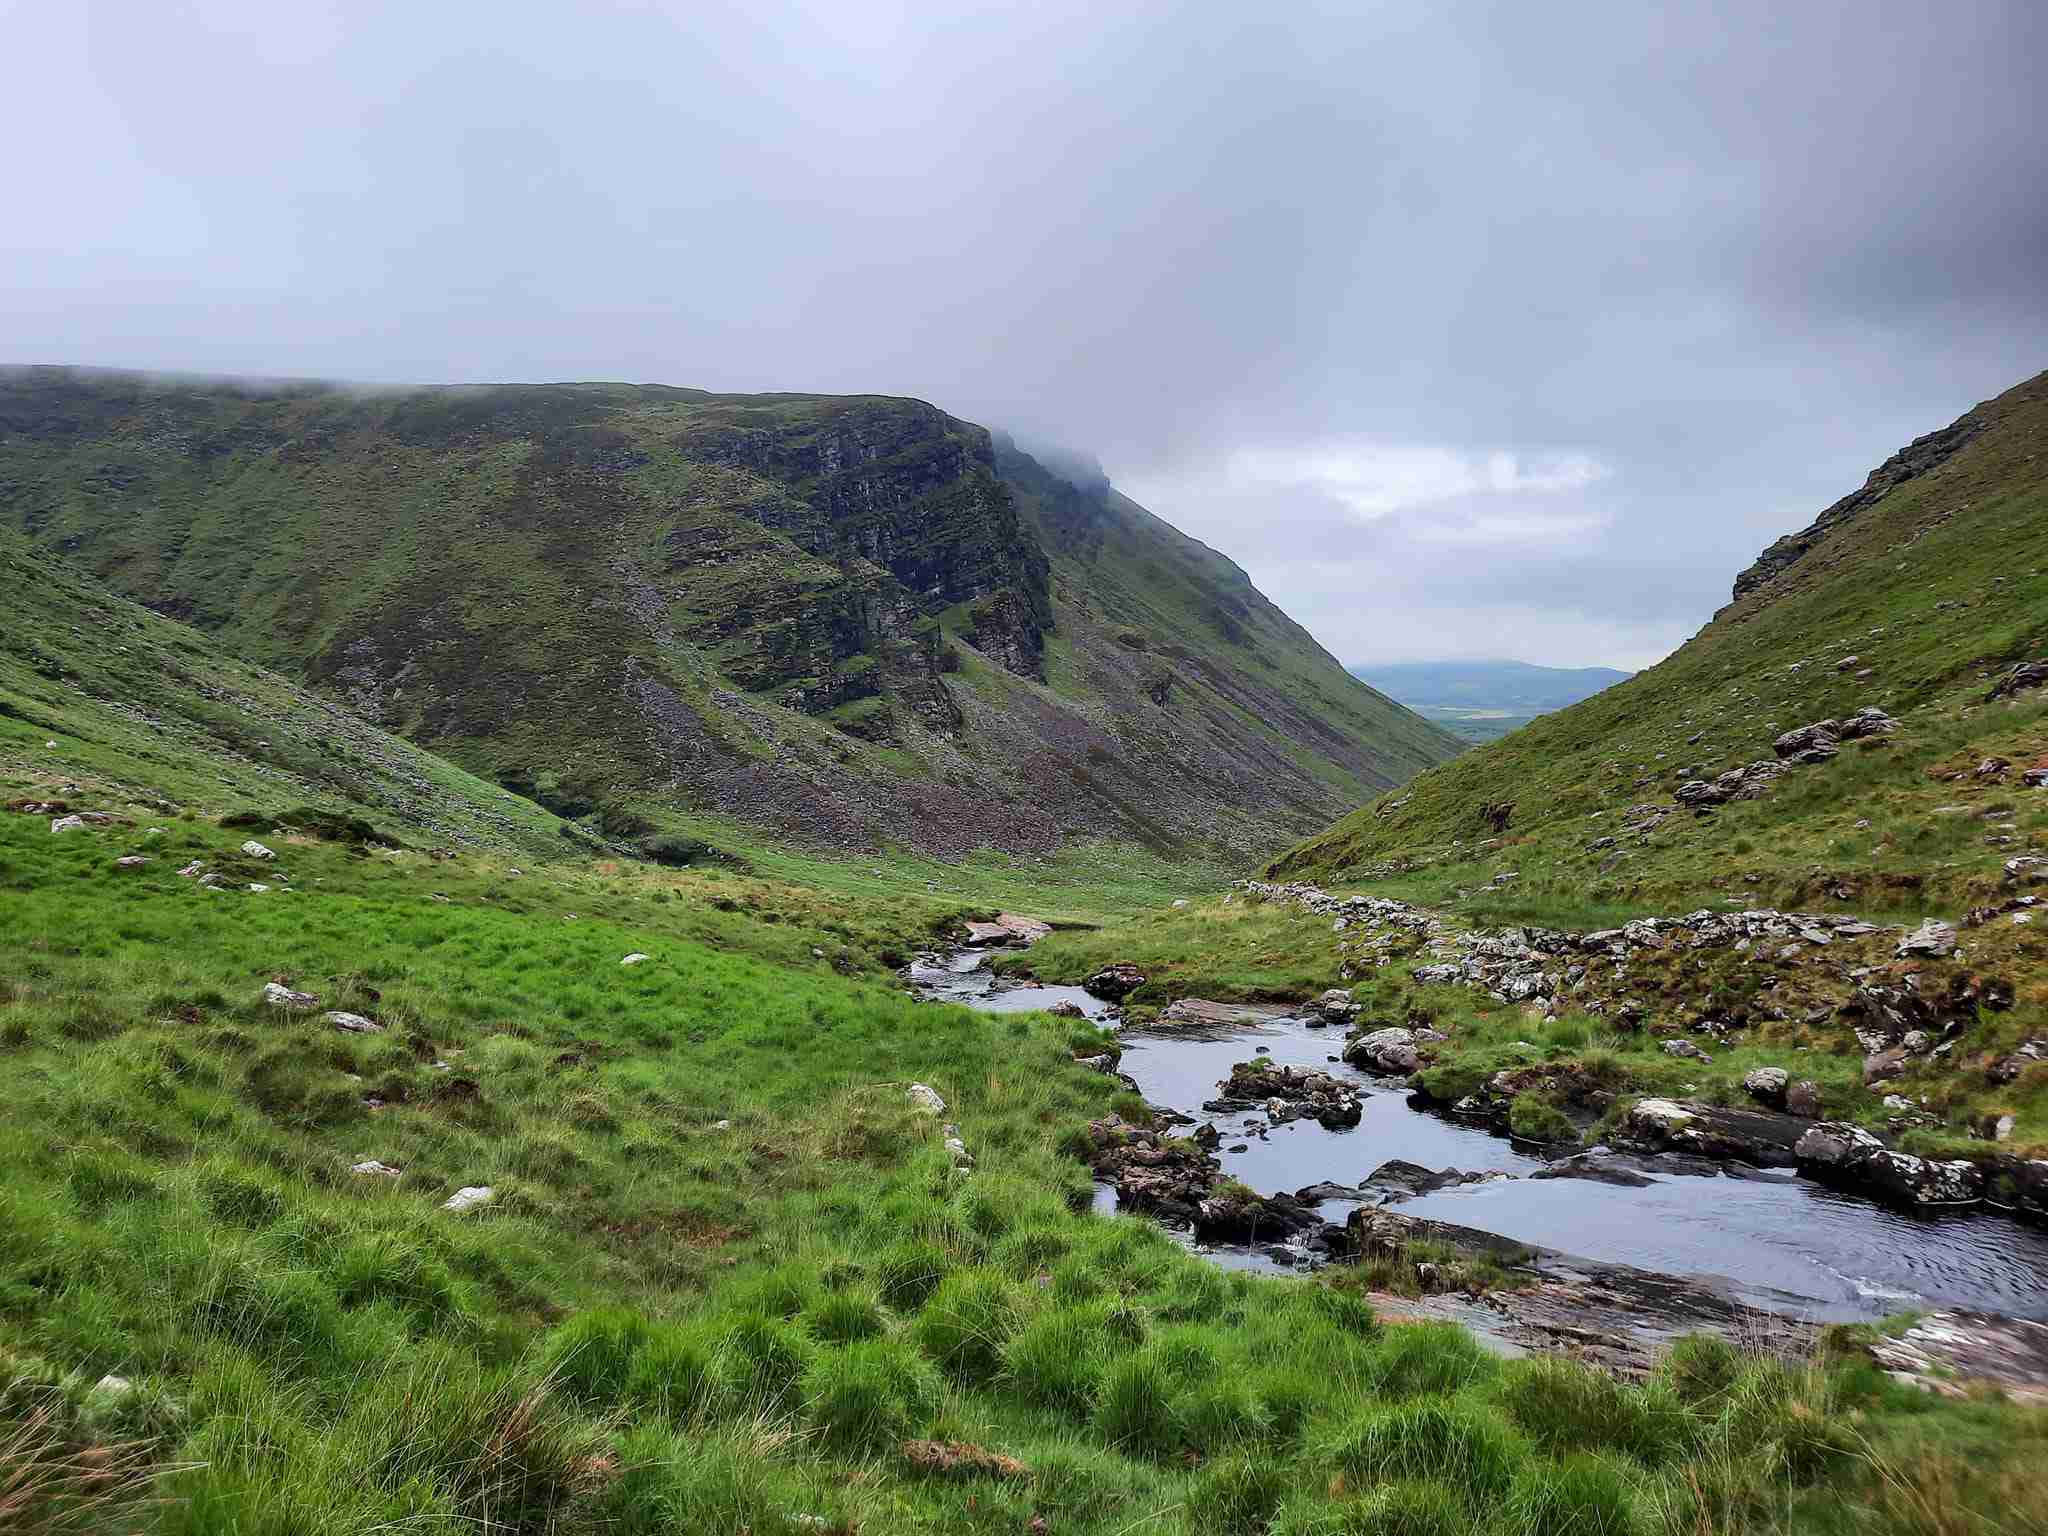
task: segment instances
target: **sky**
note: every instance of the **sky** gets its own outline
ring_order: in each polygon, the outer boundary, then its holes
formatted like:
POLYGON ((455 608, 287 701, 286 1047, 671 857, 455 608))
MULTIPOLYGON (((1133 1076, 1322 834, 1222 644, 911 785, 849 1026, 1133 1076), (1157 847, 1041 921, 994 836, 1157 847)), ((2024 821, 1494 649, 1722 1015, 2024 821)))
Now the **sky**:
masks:
POLYGON ((1701 4, 1284 4, 1076 0, 912 5, 855 0, 544 4, 354 0, 0 0, 0 124, 12 149, 0 228, 0 359, 403 383, 583 379, 920 396, 966 418, 1097 457, 1124 491, 1231 557, 1345 662, 1508 656, 1551 665, 1647 665, 1699 628, 1766 542, 1806 522, 1905 442, 2048 366, 2048 7, 2039 0, 1812 0, 1701 4))

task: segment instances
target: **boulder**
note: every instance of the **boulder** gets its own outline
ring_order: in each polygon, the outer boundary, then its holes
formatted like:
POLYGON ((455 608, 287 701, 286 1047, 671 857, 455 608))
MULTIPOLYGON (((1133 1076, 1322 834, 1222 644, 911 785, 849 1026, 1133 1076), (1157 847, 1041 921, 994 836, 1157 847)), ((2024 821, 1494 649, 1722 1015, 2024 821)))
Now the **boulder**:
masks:
POLYGON ((360 1014, 344 1011, 331 1011, 323 1014, 323 1021, 339 1031, 366 1034, 383 1032, 383 1026, 360 1014))
POLYGON ((1082 1007, 1070 1000, 1063 999, 1051 1005, 1046 1011, 1050 1016, 1066 1019, 1085 1019, 1087 1015, 1082 1007))
POLYGON ((137 869, 153 862, 150 857, 139 855, 129 855, 115 859, 114 865, 117 869, 128 870, 137 869))
POLYGON ((495 1192, 490 1186, 469 1186, 460 1189, 441 1205, 442 1210, 460 1214, 487 1205, 495 1199, 495 1192))
POLYGON ((1929 918, 1901 940, 1895 951, 1897 958, 1946 958, 1953 954, 1957 945, 1957 932, 1953 924, 1929 918))
POLYGON ((1788 1166, 1794 1162, 1794 1147, 1806 1125, 1790 1116, 1763 1110, 1726 1108, 1702 1103, 1653 1098, 1637 1101, 1624 1116, 1614 1136, 1615 1145, 1662 1153, 1688 1153, 1720 1161, 1731 1161, 1764 1167, 1788 1166))
POLYGON ((1786 1069, 1771 1067, 1751 1069, 1743 1078, 1743 1088, 1753 1098, 1772 1107, 1785 1107, 1790 1079, 1786 1069))
POLYGON ((1866 1158, 1884 1149, 1884 1144, 1879 1138, 1858 1126, 1845 1122, 1825 1122, 1805 1132, 1794 1146, 1794 1157, 1802 1170, 1829 1173, 1845 1173, 1851 1171, 1866 1158))
POLYGON ((1345 1060, 1353 1066, 1391 1075, 1406 1075, 1416 1071, 1420 1059, 1415 1042, 1415 1032, 1405 1027, 1393 1026, 1373 1031, 1348 1042, 1343 1053, 1345 1060))
POLYGON ((1145 983, 1146 977, 1136 966, 1126 962, 1119 962, 1103 968, 1087 978, 1083 985, 1090 994, 1111 1002, 1119 1002, 1145 983))
POLYGON ((909 1085, 906 1093, 912 1104, 919 1111, 936 1115, 944 1113, 946 1107, 942 1098, 931 1088, 923 1083, 914 1082, 909 1085))
POLYGON ((1841 740, 1865 739, 1877 735, 1893 733, 1897 728, 1897 721, 1880 708, 1868 706, 1838 723, 1834 734, 1841 740))
POLYGON ((1663 1043, 1663 1050, 1667 1055, 1709 1062, 1714 1058, 1690 1040, 1670 1040, 1663 1043))
POLYGON ((307 1011, 319 1006, 319 998, 313 994, 294 990, 272 980, 265 984, 261 994, 261 1001, 269 1006, 290 1011, 307 1011))
POLYGON ((1348 1023, 1361 1011, 1348 990, 1334 988, 1324 991, 1313 1006, 1315 1012, 1328 1023, 1340 1025, 1348 1023))
POLYGON ((620 966, 627 967, 636 966, 647 961, 650 957, 644 953, 638 952, 633 952, 624 956, 620 962, 620 966))
POLYGON ((352 1165, 350 1170, 353 1174, 365 1176, 381 1176, 395 1179, 401 1176, 402 1170, 373 1159, 352 1165))
POLYGON ((1837 754, 1839 721, 1829 719, 1811 723, 1783 733, 1773 741, 1773 750, 1779 760, 1798 763, 1819 762, 1837 754))
POLYGON ((56 834, 85 829, 90 825, 82 815, 72 814, 53 819, 50 828, 51 834, 56 834))
POLYGON ((1904 1073, 1907 1053, 1901 1046, 1866 1055, 1863 1065, 1863 1080, 1866 1086, 1874 1086, 1904 1073))
POLYGON ((244 855, 261 860, 273 860, 276 856, 274 851, 259 842, 252 839, 246 841, 241 845, 240 850, 244 855))
POLYGON ((1823 1110, 1823 1097, 1820 1085, 1811 1078, 1792 1082, 1786 1089, 1784 1106, 1788 1114, 1807 1119, 1819 1119, 1823 1110))
POLYGON ((2020 692, 2048 684, 2048 659, 2023 662, 2018 664, 1995 684, 1988 697, 1993 700, 2014 695, 2020 692))

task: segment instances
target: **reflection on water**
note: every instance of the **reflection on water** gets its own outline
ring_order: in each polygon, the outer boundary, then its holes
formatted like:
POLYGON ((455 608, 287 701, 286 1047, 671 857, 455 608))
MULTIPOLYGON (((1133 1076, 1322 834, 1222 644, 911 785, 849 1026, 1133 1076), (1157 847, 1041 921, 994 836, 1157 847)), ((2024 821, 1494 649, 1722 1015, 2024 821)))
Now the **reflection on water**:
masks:
MULTIPOLYGON (((1672 1274, 1721 1276, 1760 1305, 1827 1318, 1876 1317, 1921 1305, 1969 1306, 2031 1318, 2048 1318, 2048 1233, 1988 1211, 1919 1217, 1835 1192, 1789 1173, 1772 1172, 1748 1177, 1660 1176, 1646 1188, 1619 1187, 1573 1179, 1505 1181, 1451 1189, 1401 1204, 1403 1213, 1464 1225, 1584 1258, 1672 1274)), ((1396 1157, 1437 1169, 1532 1171, 1544 1160, 1485 1128, 1411 1108, 1407 1094, 1340 1062, 1343 1032, 1283 1019, 1218 1035, 1126 1030, 1122 1066, 1149 1102, 1217 1125, 1225 1170, 1262 1192, 1291 1192, 1317 1182, 1356 1186, 1377 1166, 1396 1157), (1201 1106, 1216 1095, 1232 1064, 1259 1055, 1328 1072, 1356 1084, 1366 1096, 1361 1125, 1336 1132, 1304 1119, 1257 1133, 1264 1114, 1208 1114, 1201 1106)), ((1042 1008, 1066 999, 1099 1018, 1109 1006, 1073 987, 1007 987, 997 983, 976 951, 913 966, 909 979, 933 996, 999 1011, 1042 1008)), ((1262 1263, 1256 1255, 1218 1253, 1219 1262, 1262 1263)), ((1332 1200, 1323 1209, 1340 1222, 1350 1205, 1332 1200)), ((1114 1209, 1113 1191, 1097 1207, 1114 1209)))

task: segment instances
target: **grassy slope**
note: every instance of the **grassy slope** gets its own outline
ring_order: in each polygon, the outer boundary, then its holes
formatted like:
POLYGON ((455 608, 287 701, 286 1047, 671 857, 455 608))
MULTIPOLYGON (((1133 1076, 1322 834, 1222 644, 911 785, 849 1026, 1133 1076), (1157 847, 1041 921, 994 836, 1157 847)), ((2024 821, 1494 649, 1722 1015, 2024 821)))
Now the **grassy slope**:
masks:
POLYGON ((1954 911, 1996 889, 1999 866, 2039 832, 1987 833, 1983 822, 2026 792, 1948 777, 1994 754, 2028 766, 2048 752, 2038 706, 1985 702, 1998 671, 2048 648, 2048 374, 1978 408, 1985 429, 1942 467, 1898 486, 1770 583, 1733 604, 1670 658, 1632 679, 1421 776, 1276 860, 1276 874, 1334 880, 1421 869, 1429 892, 1443 896, 1494 869, 1520 870, 1515 896, 1494 904, 1499 913, 1562 917, 1592 909, 1681 910, 1738 894, 1790 904, 1954 911), (1619 830, 1627 806, 1670 800, 1680 782, 1768 756, 1779 732, 1872 703, 1901 719, 1895 738, 1847 746, 1834 763, 1792 771, 1764 798, 1703 817, 1675 814, 1646 839, 1596 851, 1587 845, 1619 830), (1507 836, 1494 840, 1480 810, 1503 800, 1515 804, 1507 836), (1861 681, 1835 665, 1852 654, 1875 675, 1861 681))
POLYGON ((1499 1365, 1452 1327, 1377 1326, 1364 1306, 1321 1283, 1234 1276, 1184 1254, 1145 1223, 1086 1216, 1087 1174, 1063 1149, 1115 1084, 1066 1062, 1070 1025, 927 1006, 790 953, 823 932, 701 906, 664 871, 567 888, 562 877, 295 842, 282 849, 295 893, 210 894, 168 873, 170 858, 230 859, 237 834, 181 821, 159 867, 116 873, 120 829, 52 837, 38 818, 0 820, 0 1050, 12 1089, 0 1106, 0 1488, 40 1453, 52 1492, 15 1511, 24 1529, 59 1496, 118 1501, 161 1467, 154 1506, 102 1509, 106 1529, 325 1535, 405 1520, 459 1520, 487 1531, 1017 1530, 1035 1515, 1069 1531, 1382 1530, 1390 1499, 1438 1511, 1432 1530, 1921 1530, 1914 1501, 2038 1512, 2042 1419, 1988 1402, 1940 1408, 1851 1362, 1803 1373, 1708 1353, 1674 1367, 1668 1385, 1626 1389, 1575 1365, 1499 1365), (262 1006, 257 987, 275 974, 386 1026, 362 1037, 262 1006), (927 1435, 1014 1456, 1029 1473, 920 1474, 899 1445, 927 1435), (937 1086, 977 1163, 962 1177, 902 1095, 913 1077, 937 1086), (482 1183, 496 1200, 462 1217, 436 1209, 456 1188, 482 1183), (91 1389, 105 1371, 138 1384, 125 1399, 91 1389), (397 1180, 347 1172, 368 1157, 404 1170, 397 1180))
POLYGON ((189 619, 243 656, 351 697, 391 728, 499 782, 531 783, 561 809, 612 801, 682 831, 700 818, 745 822, 834 847, 878 847, 894 840, 947 856, 986 846, 1044 854, 1068 836, 1144 843, 1180 856, 1241 859, 1454 751, 1449 739, 1360 687, 1214 555, 1191 585, 1192 544, 1133 508, 1119 519, 1109 585, 1069 561, 1061 610, 1075 620, 1047 631, 1046 555, 999 480, 986 434, 918 402, 864 397, 744 396, 612 384, 356 393, 311 386, 254 388, 42 370, 0 373, 0 497, 13 523, 149 605, 189 619), (1185 651, 1173 691, 1159 703, 1082 614, 1130 605, 1152 582, 1174 594, 1152 608, 1160 644, 1185 651))
POLYGON ((365 723, 349 711, 241 660, 215 641, 107 592, 5 529, 0 532, 0 712, 0 773, 14 794, 94 802, 125 791, 183 804, 275 811, 307 807, 365 817, 393 839, 536 850, 561 848, 557 818, 365 723))
MULTIPOLYGON (((1086 1216, 1087 1173, 1069 1154, 1078 1125, 1117 1102, 1114 1082, 1070 1063, 1074 1025, 912 1004, 880 966, 890 924, 932 919, 960 893, 923 890, 906 864, 865 893, 731 873, 532 858, 511 833, 448 859, 279 835, 264 894, 208 891, 172 872, 189 860, 237 871, 241 838, 209 813, 329 789, 337 810, 395 816, 381 779, 284 786, 243 736, 184 725, 215 704, 184 674, 205 645, 32 561, 43 637, 66 635, 64 694, 8 673, 7 703, 60 712, 79 800, 145 823, 53 835, 44 816, 0 815, 0 1511, 7 1530, 326 1536, 428 1520, 493 1533, 976 1531, 1172 1532, 1923 1531, 1927 1517, 2039 1519, 2042 1416, 1987 1402, 1937 1406, 1846 1358, 1804 1371, 1697 1349, 1633 1389, 1567 1363, 1498 1364, 1452 1327, 1385 1326, 1333 1285, 1228 1274, 1182 1252, 1146 1223, 1086 1216), (913 1435, 971 1443, 1016 1459, 946 1476, 918 1469, 901 1447, 913 1435), (963 1177, 902 1091, 913 1077, 936 1085, 976 1162, 963 1177), (384 1026, 360 1036, 258 1000, 274 977, 384 1026), (175 725, 171 743, 128 718, 139 690, 175 725), (483 1183, 496 1199, 463 1216, 438 1209, 455 1188, 483 1183), (403 1171, 396 1180, 348 1171, 372 1157, 403 1171)), ((310 706, 275 679, 225 666, 233 725, 242 699, 289 723, 310 706)), ((389 743, 453 818, 471 781, 389 743)), ((1051 890, 1078 870, 987 867, 958 877, 1051 890)), ((17 793, 52 776, 35 751, 0 759, 0 789, 17 793)), ((1114 899, 1156 901, 1173 884, 1135 873, 1114 899)))

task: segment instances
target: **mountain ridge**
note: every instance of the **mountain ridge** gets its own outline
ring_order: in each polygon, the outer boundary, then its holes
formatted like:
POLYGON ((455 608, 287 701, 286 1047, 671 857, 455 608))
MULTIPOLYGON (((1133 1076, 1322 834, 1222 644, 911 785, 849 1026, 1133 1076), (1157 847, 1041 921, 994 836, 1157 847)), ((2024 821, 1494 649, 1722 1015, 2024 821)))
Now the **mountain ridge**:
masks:
POLYGON ((1435 728, 1355 681, 1228 562, 1113 492, 1061 479, 1009 444, 924 402, 876 396, 732 396, 660 386, 594 384, 357 389, 313 383, 192 381, 46 368, 0 371, 0 504, 11 524, 131 597, 216 635, 240 654, 346 698, 367 717, 570 815, 610 814, 619 828, 729 816, 825 846, 872 847, 896 839, 945 855, 984 846, 1038 854, 1075 837, 1122 839, 1225 857, 1264 851, 1455 750, 1435 728))

